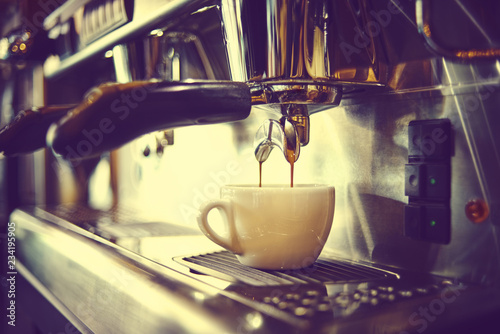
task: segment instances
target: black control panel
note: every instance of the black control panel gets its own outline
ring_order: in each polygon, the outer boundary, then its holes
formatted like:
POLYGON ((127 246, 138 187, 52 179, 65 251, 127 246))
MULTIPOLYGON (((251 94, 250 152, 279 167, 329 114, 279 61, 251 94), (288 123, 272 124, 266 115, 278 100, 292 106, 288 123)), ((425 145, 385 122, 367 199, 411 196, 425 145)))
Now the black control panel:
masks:
POLYGON ((410 238, 444 244, 449 243, 451 226, 450 200, 451 188, 451 157, 453 153, 453 141, 451 124, 448 119, 435 119, 433 120, 419 120, 410 122, 408 129, 408 162, 405 166, 405 194, 408 198, 408 203, 405 207, 404 226, 404 235, 410 238))

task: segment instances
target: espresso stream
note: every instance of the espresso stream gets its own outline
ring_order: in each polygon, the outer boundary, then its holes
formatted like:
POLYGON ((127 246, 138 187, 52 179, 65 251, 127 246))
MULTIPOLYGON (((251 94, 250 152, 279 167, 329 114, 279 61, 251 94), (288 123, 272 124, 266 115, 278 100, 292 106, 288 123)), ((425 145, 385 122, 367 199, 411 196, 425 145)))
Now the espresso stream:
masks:
MULTIPOLYGON (((287 148, 286 153, 286 157, 288 162, 289 162, 291 169, 291 174, 290 187, 293 187, 294 175, 294 163, 296 159, 295 156, 295 151, 291 149, 287 148)), ((259 162, 259 187, 262 187, 262 166, 263 162, 259 162)))
POLYGON ((288 148, 287 149, 287 159, 290 164, 291 170, 291 181, 290 186, 293 187, 294 169, 295 155, 295 151, 288 148))

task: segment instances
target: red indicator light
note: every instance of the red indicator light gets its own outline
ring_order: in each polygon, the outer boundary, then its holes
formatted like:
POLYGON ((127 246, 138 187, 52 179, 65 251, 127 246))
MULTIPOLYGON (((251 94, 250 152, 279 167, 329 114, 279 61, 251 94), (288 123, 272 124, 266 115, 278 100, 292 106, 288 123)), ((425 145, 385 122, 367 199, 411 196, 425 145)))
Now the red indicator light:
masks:
POLYGON ((484 221, 488 218, 489 214, 489 208, 487 203, 482 199, 475 199, 468 201, 465 207, 465 212, 467 217, 471 222, 476 223, 480 223, 484 221))

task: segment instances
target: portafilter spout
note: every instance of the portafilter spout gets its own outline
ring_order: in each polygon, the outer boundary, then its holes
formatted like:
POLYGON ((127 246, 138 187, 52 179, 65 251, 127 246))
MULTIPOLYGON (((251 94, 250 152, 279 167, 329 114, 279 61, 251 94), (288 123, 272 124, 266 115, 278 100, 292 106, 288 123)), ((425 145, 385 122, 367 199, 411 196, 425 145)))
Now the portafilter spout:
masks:
POLYGON ((283 153, 287 161, 291 163, 297 161, 300 153, 300 146, 308 145, 309 137, 309 118, 306 106, 291 104, 289 105, 282 105, 282 116, 279 121, 271 119, 265 121, 258 129, 254 140, 255 156, 259 163, 266 161, 274 147, 278 147, 283 153))

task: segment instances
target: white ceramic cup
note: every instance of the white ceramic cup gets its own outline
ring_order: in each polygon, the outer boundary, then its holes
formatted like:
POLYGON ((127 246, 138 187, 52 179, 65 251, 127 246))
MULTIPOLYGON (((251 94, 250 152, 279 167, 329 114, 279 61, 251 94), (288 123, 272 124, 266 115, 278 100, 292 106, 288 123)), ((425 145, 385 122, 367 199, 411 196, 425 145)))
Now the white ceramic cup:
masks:
POLYGON ((201 231, 214 242, 235 254, 241 263, 248 266, 264 269, 296 269, 308 266, 314 263, 322 250, 330 231, 333 219, 335 203, 335 190, 333 186, 319 185, 296 185, 292 188, 288 185, 269 185, 261 187, 248 185, 228 185, 221 188, 221 199, 209 201, 201 207, 198 221, 201 231), (215 232, 208 220, 208 214, 213 209, 219 209, 229 232, 227 237, 223 237, 215 232))

